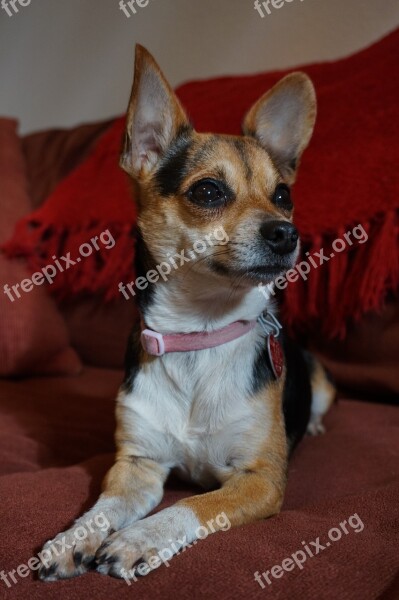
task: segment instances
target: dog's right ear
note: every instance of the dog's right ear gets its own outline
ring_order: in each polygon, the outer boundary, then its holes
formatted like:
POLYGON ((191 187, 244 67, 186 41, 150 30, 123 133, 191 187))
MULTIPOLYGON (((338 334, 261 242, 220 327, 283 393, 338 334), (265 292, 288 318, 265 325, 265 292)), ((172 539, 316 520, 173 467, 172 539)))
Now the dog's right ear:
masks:
POLYGON ((293 184, 301 156, 308 144, 312 135, 316 117, 317 105, 315 90, 311 80, 304 72, 294 72, 281 79, 273 88, 259 99, 246 115, 243 126, 244 133, 256 138, 271 156, 288 183, 293 184))
POLYGON ((128 108, 124 145, 120 159, 120 166, 130 175, 139 180, 152 172, 156 167, 162 156, 178 133, 184 128, 190 127, 189 121, 178 99, 151 54, 142 45, 137 45, 135 57, 135 72, 134 81, 128 108))

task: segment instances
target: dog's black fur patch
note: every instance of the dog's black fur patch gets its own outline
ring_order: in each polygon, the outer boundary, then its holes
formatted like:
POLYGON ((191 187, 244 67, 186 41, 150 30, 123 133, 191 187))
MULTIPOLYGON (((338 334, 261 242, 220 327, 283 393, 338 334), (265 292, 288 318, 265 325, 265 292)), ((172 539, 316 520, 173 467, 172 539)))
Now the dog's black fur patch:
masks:
POLYGON ((271 381, 272 381, 274 376, 271 367, 268 352, 267 344, 267 340, 265 337, 264 345, 255 360, 253 365, 252 380, 251 391, 253 395, 254 395, 262 389, 271 381))
POLYGON ((135 379, 139 371, 141 342, 140 343, 141 327, 140 323, 136 323, 129 337, 125 355, 125 373, 122 385, 123 390, 127 393, 131 392, 133 388, 135 379))
MULTIPOLYGON (((285 422, 285 426, 290 452, 292 451, 304 435, 310 418, 311 394, 310 374, 312 357, 308 355, 306 360, 300 348, 281 333, 286 371, 286 378, 283 393, 283 411, 285 422)), ((253 368, 251 392, 255 394, 268 385, 274 380, 266 340, 254 363, 253 368)))
MULTIPOLYGON (((137 226, 136 233, 135 262, 135 268, 136 278, 141 277, 146 277, 148 271, 153 270, 156 266, 155 261, 143 238, 140 228, 137 226)), ((148 281, 148 284, 146 288, 142 290, 136 289, 136 293, 137 303, 141 313, 144 315, 147 307, 151 304, 155 288, 153 287, 156 285, 148 281)))
POLYGON ((192 128, 188 126, 181 128, 165 154, 155 175, 155 180, 162 196, 167 197, 178 194, 182 181, 187 173, 187 162, 188 154, 191 144, 191 136, 192 128))
POLYGON ((286 432, 290 450, 291 453, 304 435, 310 418, 311 400, 312 396, 310 374, 310 366, 299 346, 290 340, 287 336, 283 336, 283 346, 287 371, 285 384, 283 394, 283 411, 284 415, 286 432))
MULTIPOLYGON (((136 322, 129 337, 125 357, 125 374, 122 386, 125 392, 131 392, 139 369, 139 360, 141 345, 140 339, 141 329, 141 324, 136 322)), ((136 233, 135 262, 135 269, 136 277, 145 276, 148 271, 154 268, 155 262, 143 238, 140 228, 137 226, 136 233)), ((137 304, 142 315, 144 316, 146 310, 152 302, 154 291, 154 285, 148 281, 147 287, 142 290, 136 289, 137 304)))

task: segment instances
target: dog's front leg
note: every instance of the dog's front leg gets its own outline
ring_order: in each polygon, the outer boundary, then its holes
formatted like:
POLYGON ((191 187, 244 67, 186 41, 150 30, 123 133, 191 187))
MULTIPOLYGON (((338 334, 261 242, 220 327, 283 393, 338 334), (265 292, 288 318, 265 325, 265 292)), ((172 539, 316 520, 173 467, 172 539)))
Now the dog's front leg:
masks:
POLYGON ((70 529, 61 533, 45 544, 40 554, 42 565, 39 571, 39 577, 43 580, 49 581, 76 576, 91 568, 97 550, 110 533, 128 525, 149 513, 161 500, 163 493, 163 485, 169 470, 150 459, 133 457, 127 454, 128 448, 123 453, 117 455, 117 461, 106 475, 103 485, 103 492, 94 506, 74 523, 70 529))
POLYGON ((135 578, 137 573, 143 574, 167 561, 177 552, 195 540, 213 532, 271 516, 279 511, 282 503, 285 486, 286 460, 285 456, 277 455, 265 461, 260 461, 251 467, 234 474, 226 480, 220 489, 185 499, 174 505, 121 530, 111 535, 100 548, 97 553, 98 571, 125 578, 135 578), (137 564, 144 563, 136 569, 137 564))

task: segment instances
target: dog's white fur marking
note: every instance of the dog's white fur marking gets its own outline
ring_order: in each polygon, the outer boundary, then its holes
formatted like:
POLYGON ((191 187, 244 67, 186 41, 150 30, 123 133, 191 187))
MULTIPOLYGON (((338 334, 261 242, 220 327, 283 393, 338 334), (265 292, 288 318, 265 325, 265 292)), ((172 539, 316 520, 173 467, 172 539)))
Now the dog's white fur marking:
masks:
MULTIPOLYGON (((267 432, 268 422, 267 407, 263 401, 247 400, 250 393, 254 358, 264 340, 260 326, 243 337, 222 346, 197 352, 173 353, 143 365, 135 380, 132 393, 120 392, 117 403, 118 418, 124 422, 130 440, 128 453, 138 456, 148 456, 170 468, 176 468, 204 487, 216 483, 215 472, 227 472, 255 456, 267 432), (260 421, 265 424, 259 440, 246 438, 249 431, 260 421), (235 367, 240 363, 240 371, 235 367)), ((159 331, 200 331, 210 327, 217 329, 238 319, 256 318, 266 307, 266 301, 256 288, 241 293, 241 302, 234 296, 228 300, 233 306, 220 317, 211 317, 213 311, 227 301, 231 293, 218 283, 214 290, 201 288, 201 277, 193 274, 189 279, 190 292, 196 300, 189 303, 181 291, 181 282, 170 281, 167 286, 158 286, 154 302, 146 314, 146 324, 159 331), (208 310, 198 309, 198 304, 207 304, 208 310), (184 307, 181 314, 175 307, 184 307)))

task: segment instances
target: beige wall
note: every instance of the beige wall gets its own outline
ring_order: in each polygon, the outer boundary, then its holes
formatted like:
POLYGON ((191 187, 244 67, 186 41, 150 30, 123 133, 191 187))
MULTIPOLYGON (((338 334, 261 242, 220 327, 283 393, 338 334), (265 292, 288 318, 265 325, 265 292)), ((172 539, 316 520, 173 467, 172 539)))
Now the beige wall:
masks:
POLYGON ((31 0, 30 4, 10 18, 4 10, 0 10, 0 114, 20 117, 23 132, 54 126, 67 126, 108 117, 125 111, 131 81, 134 43, 141 42, 155 54, 173 85, 188 79, 222 74, 248 73, 341 57, 368 45, 399 25, 399 0, 269 0, 271 14, 262 18, 254 8, 254 0, 150 0, 146 8, 137 8, 137 13, 128 19, 119 8, 119 0, 31 0), (282 8, 273 8, 272 3, 282 8))

